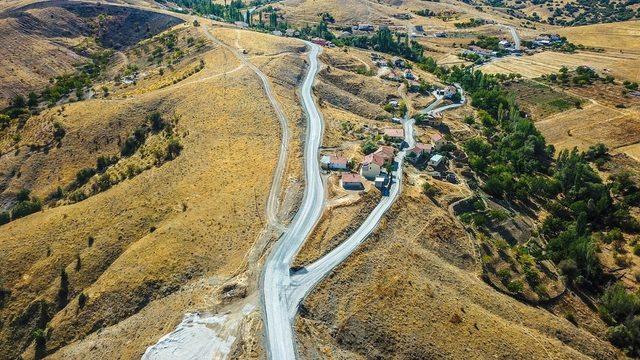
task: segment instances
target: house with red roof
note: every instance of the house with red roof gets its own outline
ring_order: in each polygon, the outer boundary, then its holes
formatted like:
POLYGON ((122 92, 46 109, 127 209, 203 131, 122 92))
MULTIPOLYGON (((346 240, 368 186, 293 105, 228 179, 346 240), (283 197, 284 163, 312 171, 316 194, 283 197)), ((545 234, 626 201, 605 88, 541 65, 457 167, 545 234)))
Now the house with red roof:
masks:
POLYGON ((415 164, 421 159, 431 154, 433 147, 431 144, 417 143, 412 149, 408 150, 406 157, 409 161, 415 164))
POLYGON ((370 180, 374 180, 380 173, 383 167, 392 163, 395 155, 395 148, 391 146, 381 146, 373 153, 369 154, 365 156, 360 171, 361 175, 370 180))
POLYGON ((347 190, 364 190, 364 185, 360 175, 356 173, 343 173, 340 181, 343 188, 347 190))
POLYGON ((445 144, 445 140, 443 136, 440 134, 436 134, 431 136, 431 141, 436 149, 438 150, 445 144))
POLYGON ((385 128, 383 131, 384 137, 389 141, 395 142, 399 142, 404 140, 404 129, 400 128, 385 128))
POLYGON ((320 161, 322 169, 331 170, 348 170, 348 159, 344 157, 332 154, 330 155, 323 155, 320 161))

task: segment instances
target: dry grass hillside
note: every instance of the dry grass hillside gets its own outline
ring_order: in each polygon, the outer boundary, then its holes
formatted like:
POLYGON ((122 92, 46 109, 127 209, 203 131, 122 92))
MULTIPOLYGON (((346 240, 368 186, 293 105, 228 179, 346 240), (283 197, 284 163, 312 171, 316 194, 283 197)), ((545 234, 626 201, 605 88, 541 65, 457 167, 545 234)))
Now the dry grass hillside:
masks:
POLYGON ((454 29, 454 22, 463 21, 472 18, 485 18, 511 24, 517 21, 490 7, 478 8, 461 1, 441 1, 403 0, 385 0, 381 1, 359 0, 324 1, 300 0, 287 0, 275 5, 283 11, 283 15, 290 23, 299 24, 318 22, 320 13, 329 13, 334 17, 336 25, 351 25, 361 23, 369 23, 379 25, 391 25, 400 26, 423 25, 427 31, 437 31, 447 29, 454 29), (420 10, 429 10, 440 16, 427 18, 414 14, 420 10), (410 14, 411 19, 401 19, 406 14, 410 14))
POLYGON ((79 2, 49 1, 21 6, 5 11, 0 18, 0 41, 3 45, 3 65, 0 69, 0 106, 7 105, 7 100, 17 95, 24 95, 33 90, 41 90, 47 85, 50 78, 74 71, 74 65, 86 62, 91 52, 84 45, 89 41, 94 41, 104 47, 118 50, 133 44, 181 22, 178 18, 166 15, 129 8, 110 6, 97 6, 79 2))
POLYGON ((474 250, 464 231, 451 216, 421 194, 418 186, 406 186, 401 197, 377 232, 307 298, 297 324, 300 353, 306 358, 407 358, 548 358, 565 359, 588 358, 610 359, 619 356, 611 345, 569 322, 542 309, 531 307, 498 292, 479 279, 476 265, 479 260, 473 256, 474 250))
MULTIPOLYGON (((0 170, 8 177, 8 194, 26 186, 40 199, 57 187, 71 183, 80 169, 95 166, 97 157, 120 155, 121 142, 146 122, 153 111, 172 123, 171 132, 152 133, 134 155, 123 157, 104 173, 115 183, 73 203, 46 203, 44 210, 2 225, 0 247, 0 286, 9 292, 0 309, 0 358, 32 357, 33 330, 46 324, 46 349, 51 354, 63 348, 58 358, 86 358, 89 351, 94 358, 139 358, 146 347, 171 330, 188 310, 214 310, 220 302, 217 290, 225 281, 247 269, 247 255, 264 227, 264 210, 279 150, 280 126, 258 78, 228 50, 207 40, 205 46, 164 70, 164 76, 157 75, 160 65, 140 60, 144 44, 122 49, 118 65, 135 63, 139 68, 139 82, 116 85, 105 79, 110 95, 55 106, 27 120, 18 142, 6 143, 9 150, 0 157, 0 170), (145 162, 156 155, 165 137, 178 139, 182 151, 169 161, 145 162), (51 127, 55 122, 64 126, 65 136, 46 147, 29 145, 51 143, 51 127), (68 278, 68 293, 58 302, 63 268, 68 278), (186 72, 194 61, 203 65, 201 70, 186 72), (130 166, 141 168, 130 176, 125 175, 130 166), (173 77, 175 81, 165 84, 162 78, 173 77)), ((301 113, 295 91, 305 69, 300 43, 269 36, 250 44, 234 31, 243 47, 254 53, 249 57, 269 76, 292 126, 300 122, 301 113)), ((296 162, 301 131, 292 133, 290 165, 284 185, 290 188, 300 175, 296 162)), ((204 34, 178 32, 178 44, 189 36, 204 38, 204 34)), ((215 30, 214 34, 224 40, 225 30, 215 30)), ((139 10, 120 9, 125 15, 139 10)))

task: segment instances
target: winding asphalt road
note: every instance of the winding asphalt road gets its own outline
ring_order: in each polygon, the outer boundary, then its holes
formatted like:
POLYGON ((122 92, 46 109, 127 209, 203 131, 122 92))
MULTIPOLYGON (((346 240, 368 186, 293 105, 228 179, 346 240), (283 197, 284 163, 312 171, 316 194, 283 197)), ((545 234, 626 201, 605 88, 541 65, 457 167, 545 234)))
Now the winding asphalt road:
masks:
POLYGON ((323 121, 321 115, 314 102, 311 89, 318 69, 317 55, 322 51, 320 47, 309 42, 305 42, 309 49, 308 61, 309 67, 301 89, 302 102, 307 118, 307 127, 304 152, 305 184, 305 190, 301 205, 288 228, 277 242, 264 267, 261 290, 263 295, 262 300, 264 308, 264 320, 267 339, 269 358, 278 360, 295 359, 294 337, 293 330, 293 318, 290 314, 287 293, 291 282, 290 273, 290 267, 295 255, 315 226, 323 211, 325 199, 325 190, 320 175, 318 160, 323 128, 323 121))
MULTIPOLYGON (((311 89, 318 68, 317 56, 320 51, 318 46, 307 43, 310 48, 309 59, 309 68, 301 90, 304 108, 308 118, 308 126, 305 145, 305 173, 306 183, 305 194, 300 208, 287 231, 283 234, 266 263, 262 281, 263 301, 268 353, 270 358, 276 360, 293 360, 296 356, 294 341, 293 323, 300 304, 316 285, 351 254, 375 229, 383 216, 398 198, 402 187, 403 164, 407 149, 415 147, 414 121, 406 114, 402 122, 405 133, 406 146, 395 157, 396 166, 393 172, 393 180, 388 196, 383 197, 378 204, 361 225, 350 237, 330 252, 312 264, 292 275, 290 267, 295 255, 317 223, 324 209, 325 191, 319 173, 318 159, 323 125, 321 116, 312 98, 311 89)), ((443 99, 435 94, 437 99, 424 110, 428 112, 438 112, 462 106, 465 101, 464 92, 459 85, 455 83, 462 95, 461 103, 435 108, 443 99)))
MULTIPOLYGON (((415 147, 414 119, 409 119, 407 114, 402 122, 404 130, 406 146, 395 156, 396 170, 392 172, 393 182, 388 196, 383 197, 378 204, 361 225, 348 239, 324 256, 292 276, 291 284, 292 288, 289 297, 289 308, 290 316, 295 317, 299 305, 315 286, 337 266, 345 260, 376 228, 382 217, 397 199, 401 191, 403 173, 402 168, 407 149, 415 147)), ((440 112, 463 106, 466 101, 464 91, 459 84, 454 84, 461 93, 461 102, 436 108, 443 98, 433 92, 437 99, 425 109, 427 113, 440 112)))

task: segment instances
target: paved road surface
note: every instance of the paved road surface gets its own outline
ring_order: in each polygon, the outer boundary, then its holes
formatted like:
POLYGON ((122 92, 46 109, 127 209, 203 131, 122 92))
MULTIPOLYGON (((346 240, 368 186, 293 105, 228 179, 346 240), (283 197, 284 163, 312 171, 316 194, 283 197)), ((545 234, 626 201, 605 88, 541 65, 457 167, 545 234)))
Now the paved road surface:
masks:
POLYGON ((508 25, 500 25, 507 28, 510 32, 514 42, 514 46, 515 50, 521 50, 521 40, 515 28, 515 27, 508 25))
POLYGON ((263 293, 262 299, 264 310, 265 331, 267 339, 267 350, 270 358, 278 360, 295 359, 293 320, 288 310, 287 292, 290 282, 290 266, 295 255, 315 226, 323 211, 325 198, 325 192, 320 175, 318 162, 323 126, 322 117, 314 102, 311 89, 318 69, 317 57, 321 50, 320 46, 306 42, 309 49, 309 67, 301 89, 302 100, 304 109, 307 115, 307 129, 304 152, 305 184, 305 193, 299 209, 288 228, 278 241, 266 262, 263 273, 261 289, 263 293))

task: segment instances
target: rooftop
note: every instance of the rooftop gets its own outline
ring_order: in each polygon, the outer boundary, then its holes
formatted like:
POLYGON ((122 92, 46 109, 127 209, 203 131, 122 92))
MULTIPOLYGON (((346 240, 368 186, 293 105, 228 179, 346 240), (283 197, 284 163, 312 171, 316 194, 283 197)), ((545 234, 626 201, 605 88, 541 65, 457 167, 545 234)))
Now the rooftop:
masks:
POLYGON ((404 129, 392 128, 388 128, 384 129, 384 135, 389 137, 398 138, 404 138, 404 129))
POLYGON ((348 161, 345 157, 343 157, 335 155, 331 155, 330 154, 329 159, 332 164, 337 164, 346 165, 348 161))
POLYGON ((361 183, 362 181, 360 175, 355 173, 343 173, 341 179, 343 183, 361 183))
POLYGON ((438 162, 442 160, 443 158, 443 156, 439 154, 437 154, 433 155, 430 159, 430 161, 434 162, 438 162))

